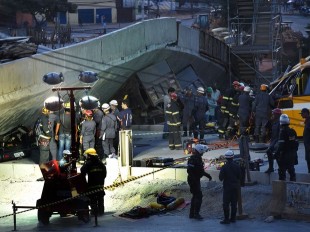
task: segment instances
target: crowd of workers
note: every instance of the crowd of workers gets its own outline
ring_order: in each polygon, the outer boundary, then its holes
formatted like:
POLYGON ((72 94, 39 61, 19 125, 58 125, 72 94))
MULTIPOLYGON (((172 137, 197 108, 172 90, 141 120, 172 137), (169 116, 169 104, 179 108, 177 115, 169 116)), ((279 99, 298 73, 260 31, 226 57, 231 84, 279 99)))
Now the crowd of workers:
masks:
MULTIPOLYGON (((249 86, 245 86, 235 80, 230 88, 223 95, 215 86, 206 88, 198 87, 194 95, 192 89, 186 88, 181 94, 177 94, 174 88, 168 88, 168 93, 164 98, 164 102, 166 125, 164 135, 169 134, 169 149, 183 149, 181 135, 193 137, 202 140, 204 136, 206 124, 212 120, 218 124, 218 133, 226 136, 230 135, 248 135, 254 132, 254 141, 259 142, 266 142, 266 125, 270 122, 270 142, 267 152, 269 166, 266 173, 274 172, 274 159, 279 167, 279 180, 286 180, 286 171, 290 176, 290 181, 296 181, 296 177, 294 165, 298 164, 297 150, 298 144, 296 132, 290 126, 290 118, 279 109, 275 107, 274 99, 267 92, 267 85, 261 84, 259 93, 254 97, 249 86)), ((118 111, 118 102, 113 100, 93 110, 82 110, 76 114, 76 128, 75 141, 79 142, 81 157, 87 157, 81 169, 81 173, 88 176, 88 190, 103 188, 106 175, 106 169, 103 160, 108 157, 117 157, 118 143, 118 130, 127 130, 131 128, 132 120, 132 112, 128 106, 128 102, 125 98, 122 102, 122 110, 118 111)), ((38 137, 40 149, 40 163, 47 162, 51 159, 56 159, 62 168, 69 166, 70 149, 72 140, 70 103, 65 103, 63 113, 53 113, 43 107, 40 123, 42 133, 38 137)), ((238 166, 232 162, 234 153, 230 150, 225 153, 227 161, 220 171, 219 178, 223 183, 224 187, 223 196, 223 202, 224 220, 220 223, 227 224, 235 222, 237 198, 241 178, 238 166)), ((193 148, 193 153, 189 159, 187 168, 190 191, 193 196, 191 201, 190 218, 201 220, 200 209, 202 201, 202 195, 200 183, 201 176, 205 176, 211 180, 211 176, 204 171, 202 156, 208 149, 207 145, 198 144, 193 148)), ((310 131, 309 110, 305 108, 300 113, 305 120, 304 139, 308 169, 310 174, 310 149, 309 145, 310 131)), ((104 214, 104 191, 100 191, 90 196, 92 211, 99 215, 104 214)))
POLYGON ((175 135, 183 129, 183 137, 191 136, 202 139, 204 138, 205 130, 208 125, 212 125, 216 126, 220 137, 228 139, 241 135, 249 135, 256 142, 266 143, 270 129, 271 111, 276 108, 274 99, 268 92, 268 86, 264 84, 260 85, 260 90, 254 97, 254 92, 250 87, 236 81, 232 82, 232 88, 228 88, 222 95, 215 85, 207 88, 199 87, 196 90, 196 94, 193 94, 193 89, 187 87, 183 92, 176 94, 175 88, 169 88, 168 93, 164 98, 164 104, 165 116, 167 125, 164 128, 164 138, 172 134, 169 138, 169 148, 174 149, 180 148, 180 138, 175 135), (215 124, 210 124, 211 121, 215 124))
MULTIPOLYGON (((119 130, 131 129, 132 119, 132 113, 127 99, 122 101, 122 110, 119 112, 117 100, 113 100, 108 103, 103 103, 102 106, 92 110, 85 110, 83 109, 75 111, 75 134, 73 139, 75 140, 79 147, 80 159, 79 161, 83 162, 83 153, 90 148, 95 148, 98 152, 100 159, 104 160, 108 157, 116 157, 118 146, 118 134, 119 130)), ((38 135, 38 142, 40 149, 40 159, 39 163, 47 162, 52 159, 59 161, 63 158, 63 151, 71 149, 72 138, 71 127, 71 116, 70 103, 64 103, 64 108, 63 112, 52 112, 43 107, 41 116, 39 118, 40 133, 38 135)))
MULTIPOLYGON (((132 119, 132 113, 127 99, 123 99, 121 104, 122 110, 118 111, 118 103, 115 99, 107 103, 103 103, 101 107, 91 110, 80 109, 80 111, 76 110, 74 115, 75 121, 75 131, 74 138, 72 138, 71 111, 70 103, 64 103, 64 108, 63 112, 52 112, 43 107, 41 116, 36 124, 37 128, 35 130, 37 134, 38 143, 40 150, 39 163, 41 167, 47 166, 45 164, 52 160, 57 160, 59 165, 60 171, 70 176, 72 163, 78 161, 83 164, 81 168, 81 174, 87 176, 88 191, 98 190, 103 189, 106 176, 105 158, 118 158, 117 152, 119 140, 118 135, 119 130, 127 130, 131 129, 132 119), (71 151, 72 139, 74 139, 79 147, 79 157, 77 161, 73 156, 71 151)), ((97 191, 89 196, 92 213, 99 216, 104 214, 104 190, 97 191)))
MULTIPOLYGON (((187 88, 182 92, 177 94, 174 88, 168 88, 168 94, 164 96, 164 105, 166 125, 164 127, 164 138, 169 137, 169 148, 179 150, 183 149, 181 136, 186 137, 188 136, 203 140, 206 128, 211 121, 217 130, 219 137, 228 139, 237 136, 246 135, 253 141, 257 143, 267 143, 270 139, 270 143, 267 152, 269 167, 266 173, 270 173, 274 171, 273 164, 275 158, 279 166, 279 179, 285 179, 285 169, 291 174, 291 180, 295 180, 295 175, 292 170, 296 164, 298 146, 296 132, 292 129, 288 127, 290 121, 287 115, 283 115, 281 109, 277 108, 274 98, 268 92, 268 86, 261 83, 259 92, 255 94, 251 88, 235 80, 232 84, 232 88, 228 88, 223 94, 217 89, 216 84, 212 87, 207 87, 206 90, 201 86, 196 89, 196 94, 193 93, 193 89, 187 88), (284 154, 281 158, 278 157, 282 148, 284 154), (292 153, 286 156, 284 153, 292 153), (286 144, 290 144, 288 148, 286 144), (282 145, 282 140, 285 141, 282 145)), ((309 131, 309 110, 305 108, 300 115, 305 119, 305 126, 303 138, 305 142, 306 158, 309 173, 310 172, 309 131)))

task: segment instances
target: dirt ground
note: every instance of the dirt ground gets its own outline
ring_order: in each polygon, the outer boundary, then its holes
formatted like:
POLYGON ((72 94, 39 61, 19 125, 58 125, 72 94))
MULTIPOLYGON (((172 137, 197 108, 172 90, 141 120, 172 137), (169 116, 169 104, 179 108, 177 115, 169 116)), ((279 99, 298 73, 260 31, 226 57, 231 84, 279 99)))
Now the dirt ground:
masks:
MULTIPOLYGON (((106 213, 120 213, 128 211, 136 206, 148 207, 151 202, 156 202, 156 194, 164 192, 169 195, 177 198, 181 197, 190 202, 191 196, 188 184, 183 181, 157 179, 152 181, 140 179, 126 184, 113 190, 106 191, 105 202, 105 209, 106 213)), ((0 203, 0 216, 12 213, 12 199, 19 206, 35 206, 36 200, 40 198, 44 181, 39 182, 34 180, 20 180, 8 179, 6 180, 0 180, 0 190, 1 194, 0 203)), ((247 186, 242 188, 243 212, 248 214, 250 218, 262 220, 268 216, 270 211, 269 207, 271 199, 271 186, 263 185, 255 185, 253 186, 247 186)), ((222 183, 218 183, 213 181, 209 182, 208 180, 203 178, 201 181, 202 185, 203 199, 203 203, 201 209, 201 215, 206 218, 213 219, 222 218, 223 214, 222 209, 222 183)), ((169 212, 178 215, 189 215, 189 205, 182 210, 176 210, 169 212)))

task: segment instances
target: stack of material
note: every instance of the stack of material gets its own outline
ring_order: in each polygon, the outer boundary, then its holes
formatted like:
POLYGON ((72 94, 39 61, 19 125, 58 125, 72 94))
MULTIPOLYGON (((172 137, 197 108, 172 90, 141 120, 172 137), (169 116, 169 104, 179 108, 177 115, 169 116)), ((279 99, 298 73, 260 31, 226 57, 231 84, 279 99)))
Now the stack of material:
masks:
POLYGON ((0 63, 6 62, 8 61, 17 59, 30 56, 37 53, 37 51, 38 45, 35 44, 30 41, 30 38, 26 37, 6 37, 8 38, 0 39, 0 63))

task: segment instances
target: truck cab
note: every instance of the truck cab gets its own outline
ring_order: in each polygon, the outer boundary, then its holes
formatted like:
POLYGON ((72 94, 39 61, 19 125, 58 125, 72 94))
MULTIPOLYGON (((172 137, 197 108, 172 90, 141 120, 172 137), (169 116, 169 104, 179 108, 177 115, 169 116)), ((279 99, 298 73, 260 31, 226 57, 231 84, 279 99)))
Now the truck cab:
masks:
POLYGON ((283 76, 274 81, 270 84, 272 89, 270 93, 276 100, 276 107, 283 109, 283 113, 288 115, 290 119, 290 125, 296 132, 298 137, 302 137, 303 133, 304 125, 304 120, 300 114, 302 108, 310 108, 310 56, 303 59, 290 70, 286 72, 283 76))

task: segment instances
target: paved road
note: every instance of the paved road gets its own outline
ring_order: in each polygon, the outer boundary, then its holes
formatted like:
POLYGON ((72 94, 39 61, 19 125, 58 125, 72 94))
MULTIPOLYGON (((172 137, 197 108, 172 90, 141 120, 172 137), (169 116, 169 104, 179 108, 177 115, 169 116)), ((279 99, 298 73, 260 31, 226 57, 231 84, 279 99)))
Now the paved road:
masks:
MULTIPOLYGON (((273 232, 277 231, 286 232, 292 232, 296 231, 301 232, 305 232, 309 231, 309 223, 299 221, 281 220, 276 220, 271 223, 267 223, 260 219, 249 219, 238 221, 234 224, 226 225, 219 224, 220 219, 205 219, 202 221, 198 221, 182 216, 172 214, 156 215, 148 218, 136 220, 130 220, 113 217, 112 214, 106 214, 98 219, 98 225, 96 228, 94 218, 87 224, 77 220, 77 217, 62 218, 58 216, 52 216, 49 226, 45 226, 38 223, 36 215, 34 211, 30 213, 22 214, 17 217, 17 231, 60 231, 73 232, 77 231, 81 232, 100 231, 110 232, 115 231, 140 231, 149 232, 153 231, 159 232, 163 231, 168 232, 172 231, 185 232, 194 231, 201 232, 205 231, 212 232, 229 232, 233 231, 244 232, 273 232)), ((0 231, 3 232, 14 230, 12 217, 4 219, 0 219, 0 231)))

